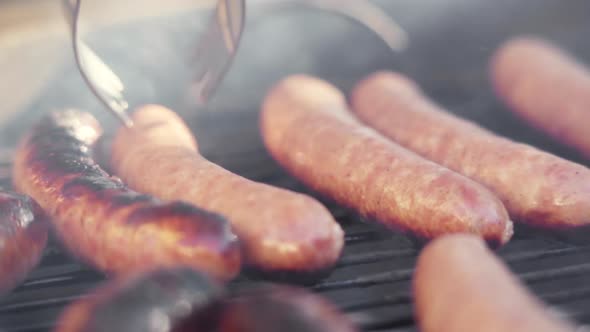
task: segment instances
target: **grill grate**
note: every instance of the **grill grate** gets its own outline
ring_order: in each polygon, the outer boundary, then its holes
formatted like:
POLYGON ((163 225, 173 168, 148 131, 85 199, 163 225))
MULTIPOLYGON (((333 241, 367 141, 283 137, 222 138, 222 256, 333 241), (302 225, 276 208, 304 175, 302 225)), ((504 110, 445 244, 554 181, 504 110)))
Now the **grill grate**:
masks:
MULTIPOLYGON (((416 331, 414 324, 411 293, 411 278, 418 250, 416 245, 409 239, 383 230, 380 226, 368 222, 328 201, 323 200, 346 230, 346 248, 332 275, 310 288, 332 301, 366 331, 416 331)), ((514 240, 498 252, 512 270, 520 276, 539 297, 551 304, 553 310, 586 324, 590 323, 590 264, 587 260, 590 255, 590 246, 571 246, 545 236, 518 231, 514 240)), ((17 290, 0 300, 0 325, 6 332, 49 331, 59 313, 68 303, 82 296, 103 279, 101 275, 69 257, 55 240, 51 240, 40 265, 17 290)), ((231 125, 220 133, 218 126, 214 140, 218 144, 231 140, 233 148, 224 152, 208 153, 209 158, 231 170, 251 178, 287 188, 312 194, 297 181, 284 173, 264 151, 260 142, 253 149, 251 140, 243 144, 249 144, 249 149, 240 149, 231 130, 231 125)), ((253 281, 242 276, 231 285, 237 288, 248 287, 253 281)), ((2 163, 0 169, 9 169, 9 163, 2 163)), ((8 184, 10 180, 4 176, 0 183, 8 184)), ((215 151, 204 144, 204 150, 215 151)))
MULTIPOLYGON (((486 1, 459 1, 452 11, 430 9, 428 13, 442 13, 431 17, 404 2, 376 0, 409 30, 414 41, 412 48, 394 58, 366 37, 367 32, 337 25, 303 22, 295 17, 282 23, 289 34, 278 38, 273 32, 281 27, 271 24, 266 28, 253 28, 246 34, 241 53, 214 107, 223 111, 191 115, 192 108, 183 104, 174 81, 163 79, 172 76, 178 58, 166 53, 168 43, 174 43, 181 34, 169 27, 142 27, 141 32, 129 27, 117 27, 98 39, 97 48, 129 84, 131 101, 145 101, 145 96, 136 91, 145 88, 183 114, 198 136, 200 148, 211 160, 245 177, 286 188, 309 193, 300 183, 281 170, 267 154, 259 138, 256 110, 265 91, 279 78, 289 73, 306 72, 326 78, 345 89, 369 72, 383 68, 401 69, 417 80, 434 99, 465 117, 476 121, 489 129, 521 141, 536 145, 570 159, 581 161, 576 153, 538 133, 506 111, 491 94, 485 70, 487 58, 498 42, 517 32, 535 32, 559 41, 585 59, 590 59, 590 50, 584 34, 590 27, 586 15, 589 4, 588 0, 528 0, 499 4, 486 1), (152 86, 133 68, 156 73, 163 80, 152 86), (162 47, 145 49, 144 38, 162 47), (261 50, 259 40, 267 40, 267 45, 261 50), (110 43, 115 35, 118 43, 110 43)), ((332 274, 311 289, 330 299, 366 331, 415 332, 411 294, 411 276, 418 250, 407 238, 389 233, 328 201, 323 200, 346 230, 346 245, 343 256, 332 274)), ((517 228, 514 239, 498 253, 533 292, 559 312, 585 324, 590 324, 590 246, 574 246, 562 243, 548 236, 517 228)), ((79 297, 103 279, 101 275, 74 261, 53 240, 47 250, 41 264, 18 289, 0 300, 0 328, 7 332, 48 331, 65 305, 79 297)), ((0 130, 0 141, 13 146, 32 120, 46 110, 70 106, 93 110, 107 128, 110 117, 96 109, 96 101, 86 90, 73 65, 67 65, 42 95, 34 97, 29 106, 0 130)), ((0 188, 9 186, 9 152, 0 149, 0 188)), ((253 281, 242 276, 231 285, 237 288, 249 286, 253 281)))

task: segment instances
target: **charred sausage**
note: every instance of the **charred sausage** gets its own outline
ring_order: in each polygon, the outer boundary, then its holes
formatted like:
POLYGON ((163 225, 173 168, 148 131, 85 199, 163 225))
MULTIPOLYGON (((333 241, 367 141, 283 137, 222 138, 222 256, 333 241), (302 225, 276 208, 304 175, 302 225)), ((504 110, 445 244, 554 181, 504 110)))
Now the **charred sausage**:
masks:
POLYGON ((334 87, 325 82, 307 76, 293 76, 283 81, 271 90, 263 104, 261 126, 265 144, 276 160, 297 177, 319 192, 331 197, 342 204, 355 209, 365 216, 373 217, 390 227, 411 233, 419 237, 428 239, 447 233, 463 232, 477 234, 494 244, 505 244, 512 236, 512 224, 502 203, 487 189, 471 180, 419 156, 390 141, 373 130, 360 124, 351 114, 347 107, 344 96, 334 87))
POLYGON ((169 270, 157 270, 146 274, 130 275, 113 280, 99 287, 83 298, 69 305, 61 314, 55 328, 55 332, 88 332, 111 331, 140 332, 184 332, 209 331, 207 324, 212 324, 207 316, 214 312, 225 293, 221 286, 197 271, 186 269, 171 269, 169 270), (190 324, 192 329, 183 329, 183 327, 190 324))
POLYGON ((467 331, 490 332, 573 332, 577 330, 569 323, 550 316, 542 303, 527 291, 515 276, 510 273, 509 269, 488 250, 480 239, 467 235, 450 235, 433 241, 424 249, 419 257, 413 280, 415 307, 417 322, 423 332, 460 332, 467 331))
POLYGON ((357 330, 350 320, 336 309, 332 304, 320 297, 304 289, 288 286, 267 286, 252 290, 228 300, 221 315, 219 332, 272 332, 276 331, 293 332, 353 332, 357 330))
POLYGON ((590 157, 590 135, 588 135, 588 123, 590 123, 590 72, 586 66, 569 54, 548 42, 534 38, 523 37, 511 40, 501 46, 493 58, 491 72, 497 94, 509 105, 510 109, 539 129, 543 130, 556 139, 577 149, 587 157, 590 157))
POLYGON ((554 230, 576 229, 590 224, 590 172, 587 168, 524 144, 520 144, 494 134, 469 121, 463 120, 443 110, 425 97, 414 83, 405 77, 394 73, 378 73, 361 82, 356 88, 352 98, 355 112, 362 120, 396 142, 432 160, 470 177, 492 189, 503 201, 514 220, 554 230))
POLYGON ((48 232, 48 222, 46 216, 37 204, 28 197, 5 191, 0 191, 0 294, 10 290, 26 277, 29 271, 38 264, 47 242, 48 232))
POLYGON ((112 178, 96 164, 92 157, 92 147, 102 132, 97 121, 89 114, 73 110, 53 113, 41 120, 23 140, 16 152, 13 177, 16 188, 34 198, 50 216, 59 237, 74 254, 103 271, 113 274, 126 274, 160 267, 181 266, 200 268, 219 278, 226 279, 235 276, 240 268, 240 254, 238 242, 227 221, 219 215, 205 211, 183 202, 166 203, 128 189, 119 181, 112 178))
POLYGON ((144 106, 133 114, 134 127, 130 129, 124 128, 119 131, 113 141, 111 167, 130 187, 167 200, 176 199, 184 200, 226 216, 241 241, 246 264, 268 272, 314 272, 326 269, 334 264, 339 257, 343 246, 343 231, 325 207, 311 197, 249 180, 228 171, 204 158, 198 153, 197 144, 184 122, 173 112, 160 106, 144 106))

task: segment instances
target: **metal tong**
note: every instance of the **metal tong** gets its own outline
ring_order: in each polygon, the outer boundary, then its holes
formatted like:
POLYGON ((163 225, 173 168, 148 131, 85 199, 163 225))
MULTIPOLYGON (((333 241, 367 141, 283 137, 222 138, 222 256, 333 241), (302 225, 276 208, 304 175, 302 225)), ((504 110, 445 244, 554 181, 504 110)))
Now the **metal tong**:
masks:
MULTIPOLYGON (((214 16, 208 25, 196 48, 196 56, 193 60, 194 80, 193 84, 201 103, 206 103, 213 95, 230 67, 238 48, 244 28, 246 16, 246 0, 218 0, 214 16)), ((79 25, 82 0, 62 0, 65 17, 70 29, 72 44, 77 67, 89 88, 108 110, 126 126, 130 127, 134 124, 128 114, 129 104, 124 96, 125 84, 79 36, 79 25)), ((295 5, 302 5, 342 15, 362 24, 374 32, 394 51, 400 51, 406 46, 407 36, 402 28, 378 7, 366 0, 249 0, 263 9, 273 10, 284 9, 295 5)))

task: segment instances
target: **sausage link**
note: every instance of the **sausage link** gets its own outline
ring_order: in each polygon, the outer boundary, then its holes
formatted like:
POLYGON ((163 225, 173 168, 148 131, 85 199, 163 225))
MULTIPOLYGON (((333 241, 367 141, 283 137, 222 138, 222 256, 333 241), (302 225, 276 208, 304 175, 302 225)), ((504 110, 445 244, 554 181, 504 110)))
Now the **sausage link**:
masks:
POLYGON ((226 304, 221 316, 219 332, 272 332, 276 331, 291 332, 353 332, 357 330, 350 320, 336 309, 332 304, 320 297, 304 289, 287 286, 265 286, 247 292, 229 300, 226 304))
POLYGON ((522 37, 507 42, 499 48, 493 58, 491 66, 491 73, 497 94, 509 105, 511 110, 529 122, 535 127, 544 131, 554 138, 577 149, 590 159, 590 136, 588 132, 590 120, 590 72, 586 66, 569 54, 548 42, 536 38, 522 37))
POLYGON ((10 291, 14 287, 25 278, 28 273, 38 264, 42 256, 43 251, 46 246, 48 234, 48 220, 38 205, 28 197, 0 190, 0 294, 10 291))
POLYGON ((428 161, 392 142, 355 120, 348 109, 343 94, 328 83, 307 76, 293 76, 283 81, 270 92, 263 105, 261 124, 264 141, 271 154, 288 170, 311 187, 342 204, 355 209, 363 215, 376 219, 388 226, 427 239, 447 233, 463 232, 477 234, 494 244, 505 244, 512 236, 512 225, 501 202, 487 189, 475 182, 432 162, 428 161))
POLYGON ((18 189, 34 198, 52 219, 54 228, 69 250, 87 262, 108 273, 124 274, 161 267, 182 266, 200 268, 219 278, 227 279, 236 275, 240 269, 240 254, 238 242, 227 221, 218 215, 205 211, 183 202, 162 202, 152 197, 129 190, 119 181, 112 178, 96 164, 92 157, 92 147, 101 134, 99 123, 90 114, 71 110, 51 114, 40 121, 23 140, 16 153, 13 178, 18 189))
POLYGON ((555 230, 573 229, 590 224, 590 172, 587 168, 524 144, 520 144, 498 136, 466 120, 461 119, 443 110, 425 97, 414 83, 405 77, 395 73, 378 73, 361 82, 353 93, 354 112, 365 122, 396 142, 430 159, 476 180, 494 191, 504 203, 514 220, 555 230))
POLYGON ((191 322, 191 328, 186 331, 209 331, 205 325, 209 322, 204 316, 215 309, 221 301, 225 292, 221 286, 197 271, 186 269, 171 269, 167 270, 156 270, 146 274, 130 275, 110 281, 94 290, 83 298, 72 303, 60 314, 54 332, 88 332, 111 331, 140 332, 179 332, 184 331, 181 327, 191 322))
POLYGON ((184 200, 226 216, 240 239, 247 264, 261 270, 271 272, 313 272, 331 267, 339 258, 343 245, 343 231, 325 207, 311 197, 249 180, 228 171, 202 157, 197 151, 197 144, 183 121, 173 112, 160 106, 151 105, 139 109, 133 115, 134 129, 122 128, 113 140, 111 165, 115 172, 131 187, 167 200, 174 199, 184 200))
POLYGON ((467 331, 490 332, 573 332, 577 330, 569 323, 551 316, 542 303, 527 291, 517 278, 485 247, 480 239, 467 235, 449 235, 433 241, 424 249, 419 257, 413 280, 413 284, 416 318, 422 332, 460 332, 467 331))

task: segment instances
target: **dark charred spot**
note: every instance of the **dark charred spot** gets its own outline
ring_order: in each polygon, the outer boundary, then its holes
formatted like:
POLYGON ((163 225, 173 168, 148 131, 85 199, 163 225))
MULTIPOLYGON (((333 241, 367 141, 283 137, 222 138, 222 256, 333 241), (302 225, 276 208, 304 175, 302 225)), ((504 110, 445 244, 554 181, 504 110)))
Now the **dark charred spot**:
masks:
POLYGON ((137 209, 128 216, 128 223, 133 224, 149 219, 161 219, 166 217, 171 218, 184 218, 193 219, 202 223, 204 222, 212 226, 218 227, 229 224, 224 218, 218 215, 198 208, 188 203, 177 201, 173 202, 167 203, 162 202, 156 205, 139 208, 137 209))
POLYGON ((0 192, 0 233, 7 234, 14 234, 20 230, 29 228, 33 230, 31 234, 35 235, 35 229, 37 232, 40 238, 46 235, 47 228, 46 225, 47 221, 44 214, 33 200, 27 196, 9 192, 0 192))
POLYGON ((84 195, 90 194, 98 196, 102 192, 111 190, 122 189, 121 185, 111 180, 107 177, 98 175, 100 176, 78 176, 66 182, 63 186, 61 192, 62 195, 67 198, 74 199, 84 195))
POLYGON ((29 145, 38 147, 43 149, 41 150, 60 151, 70 151, 75 152, 81 154, 88 154, 88 144, 87 144, 68 135, 64 132, 57 132, 54 134, 50 134, 46 136, 38 135, 33 136, 29 140, 29 145))
POLYGON ((293 331, 320 332, 351 332, 356 330, 350 322, 326 301, 304 290, 288 286, 267 286, 251 291, 227 301, 226 308, 221 318, 221 326, 219 331, 223 332, 252 331, 263 332, 280 331, 289 332, 293 331), (314 312, 310 316, 309 312, 314 312))
POLYGON ((30 163, 37 171, 43 174, 52 174, 69 175, 77 174, 89 176, 98 175, 106 176, 106 173, 100 169, 100 167, 94 164, 90 163, 86 160, 82 158, 71 157, 66 154, 56 154, 47 156, 37 155, 35 160, 30 163))
POLYGON ((142 194, 129 190, 118 190, 116 193, 110 194, 106 197, 104 197, 108 199, 107 203, 110 209, 116 209, 133 205, 141 203, 155 203, 157 200, 151 196, 142 194))
POLYGON ((187 269, 175 269, 171 270, 153 272, 137 280, 127 287, 119 290, 106 301, 96 308, 85 330, 92 331, 102 331, 153 332, 162 331, 162 326, 174 327, 185 325, 187 321, 191 321, 195 324, 190 331, 200 330, 212 317, 201 313, 209 312, 219 304, 224 294, 222 287, 196 271, 187 269))

